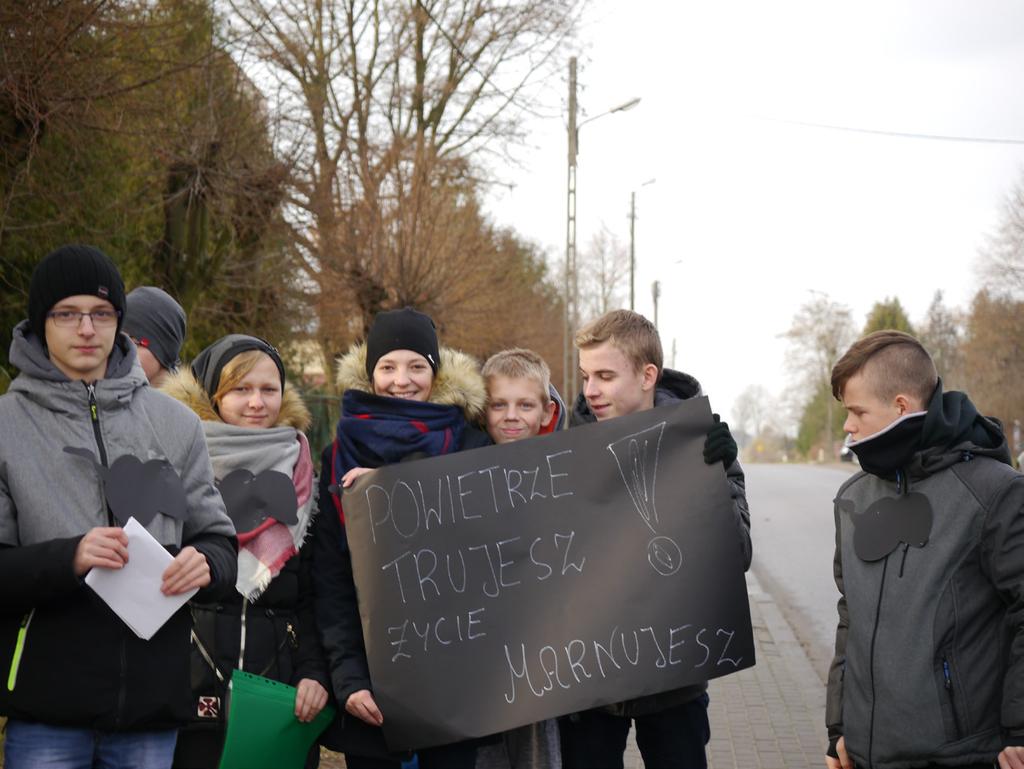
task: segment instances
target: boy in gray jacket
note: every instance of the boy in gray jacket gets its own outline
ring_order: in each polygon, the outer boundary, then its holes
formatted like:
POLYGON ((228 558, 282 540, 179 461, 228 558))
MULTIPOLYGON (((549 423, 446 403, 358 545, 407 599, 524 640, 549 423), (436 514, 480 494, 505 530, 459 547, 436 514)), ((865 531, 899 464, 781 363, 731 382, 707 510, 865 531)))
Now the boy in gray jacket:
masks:
POLYGON ((944 392, 930 356, 916 338, 898 331, 878 331, 856 342, 832 368, 832 392, 848 411, 845 428, 863 470, 841 486, 835 500, 836 540, 834 571, 840 594, 835 656, 829 674, 826 718, 830 742, 826 762, 829 769, 900 769, 914 767, 992 767, 997 758, 1002 769, 1024 768, 1024 729, 1024 477, 1013 470, 1000 424, 981 415, 963 392, 944 392))
POLYGON ((123 488, 131 488, 131 512, 174 557, 162 576, 161 592, 174 596, 198 587, 204 596, 232 589, 236 576, 234 531, 215 486, 199 419, 185 407, 149 387, 130 340, 120 330, 125 304, 123 283, 115 266, 101 251, 87 246, 62 246, 42 260, 32 274, 28 319, 14 328, 10 359, 21 372, 0 401, 0 641, 0 664, 7 673, 0 688, 0 714, 6 716, 5 767, 170 767, 178 727, 190 710, 189 613, 183 606, 148 642, 138 638, 82 581, 91 569, 121 569, 128 559, 123 505, 115 504, 103 476, 113 467, 123 488), (145 467, 161 467, 162 486, 146 479, 145 467), (184 502, 175 516, 164 502, 175 495, 184 502))

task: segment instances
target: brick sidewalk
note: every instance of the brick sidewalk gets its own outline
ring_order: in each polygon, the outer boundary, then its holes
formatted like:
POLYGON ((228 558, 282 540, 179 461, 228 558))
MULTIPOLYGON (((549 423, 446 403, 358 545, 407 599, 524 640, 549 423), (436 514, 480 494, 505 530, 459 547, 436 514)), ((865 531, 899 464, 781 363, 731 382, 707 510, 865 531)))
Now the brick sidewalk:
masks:
MULTIPOLYGON (((763 591, 755 575, 748 572, 747 579, 757 663, 754 667, 710 682, 710 710, 711 736, 708 748, 710 769, 819 769, 823 767, 826 746, 824 724, 824 686, 773 598, 763 591)), ((643 764, 631 732, 625 763, 627 769, 642 769, 643 764)))

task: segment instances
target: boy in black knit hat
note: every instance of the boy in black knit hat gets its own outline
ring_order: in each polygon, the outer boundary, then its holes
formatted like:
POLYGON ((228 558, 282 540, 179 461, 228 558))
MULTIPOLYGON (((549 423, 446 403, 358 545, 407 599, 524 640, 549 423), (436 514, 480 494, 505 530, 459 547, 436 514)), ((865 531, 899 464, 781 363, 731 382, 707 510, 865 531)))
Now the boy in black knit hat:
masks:
POLYGON ((86 587, 84 577, 93 569, 116 571, 128 564, 130 542, 124 528, 129 514, 175 557, 162 574, 161 593, 170 596, 192 591, 210 600, 233 588, 237 572, 233 527, 214 484, 200 421, 188 408, 149 388, 129 338, 120 332, 126 303, 122 279, 112 261, 94 246, 70 245, 56 249, 37 265, 30 284, 28 318, 14 329, 10 360, 20 370, 0 406, 0 516, 0 656, 10 661, 6 685, 0 688, 0 714, 7 717, 3 763, 10 769, 45 765, 56 767, 129 766, 150 769, 170 767, 178 726, 190 717, 189 612, 182 606, 149 640, 142 640, 86 587), (166 464, 159 483, 147 479, 141 462, 166 464), (166 485, 171 497, 183 499, 183 510, 163 506, 166 485), (116 478, 130 505, 113 504, 124 495, 111 493, 116 478))

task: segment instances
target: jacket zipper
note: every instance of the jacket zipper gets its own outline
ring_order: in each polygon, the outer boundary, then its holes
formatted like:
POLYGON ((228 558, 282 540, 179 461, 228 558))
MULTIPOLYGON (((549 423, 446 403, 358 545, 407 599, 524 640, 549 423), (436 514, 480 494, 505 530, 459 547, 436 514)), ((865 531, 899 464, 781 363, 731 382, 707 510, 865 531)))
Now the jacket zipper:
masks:
POLYGON ((90 417, 93 428, 95 438, 99 451, 101 463, 104 467, 108 466, 107 456, 101 433, 99 416, 98 405, 95 395, 95 384, 87 384, 86 387, 88 392, 90 417))
MULTIPOLYGON (((108 458, 102 436, 98 405, 95 394, 95 384, 89 382, 86 386, 88 393, 88 401, 90 418, 102 465, 108 468, 108 458)), ((115 725, 119 726, 122 718, 126 696, 127 660, 127 650, 126 629, 122 628, 120 643, 120 661, 118 703, 115 719, 115 725)), ((107 505, 107 513, 108 525, 112 527, 116 525, 109 505, 107 505)))
POLYGON ((876 642, 888 563, 889 557, 887 554, 884 562, 876 609, 876 614, 871 641, 869 658, 870 664, 871 708, 869 734, 868 759, 868 767, 873 764, 873 740, 875 721, 875 704, 876 699, 875 682, 875 668, 874 659, 876 642))
MULTIPOLYGON (((108 467, 108 459, 102 437, 97 400, 95 396, 95 384, 86 384, 89 399, 88 402, 91 422, 100 457, 101 464, 105 467, 108 467)), ((114 526, 115 524, 111 510, 107 507, 108 526, 114 526)))
POLYGON ((942 660, 944 684, 950 704, 953 716, 954 726, 957 739, 963 734, 961 727, 954 700, 954 689, 951 676, 951 670, 948 660, 944 657, 942 660))
POLYGON ((34 614, 34 607, 29 613, 24 616, 20 624, 18 632, 14 651, 11 662, 7 684, 8 691, 14 691, 16 684, 17 676, 23 656, 28 629, 34 614))

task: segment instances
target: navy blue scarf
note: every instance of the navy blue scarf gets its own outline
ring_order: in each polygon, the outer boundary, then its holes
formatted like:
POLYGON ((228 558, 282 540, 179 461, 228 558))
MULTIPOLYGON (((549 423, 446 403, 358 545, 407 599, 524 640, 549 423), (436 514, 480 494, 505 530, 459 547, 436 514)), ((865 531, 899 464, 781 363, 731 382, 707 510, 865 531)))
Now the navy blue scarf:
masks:
POLYGON ((338 482, 347 471, 355 467, 376 468, 408 459, 437 456, 458 451, 461 447, 466 426, 466 420, 460 407, 373 395, 359 390, 347 390, 342 399, 342 413, 337 426, 334 455, 334 482, 338 482))

